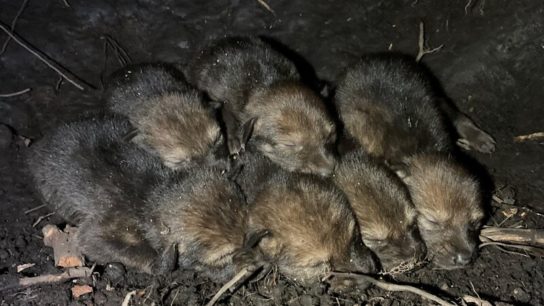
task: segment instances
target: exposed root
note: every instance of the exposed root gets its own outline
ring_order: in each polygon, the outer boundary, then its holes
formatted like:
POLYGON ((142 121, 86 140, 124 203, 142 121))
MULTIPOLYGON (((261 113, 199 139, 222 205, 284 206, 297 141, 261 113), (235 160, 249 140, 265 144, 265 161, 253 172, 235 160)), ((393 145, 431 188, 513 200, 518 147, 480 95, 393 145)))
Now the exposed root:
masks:
POLYGON ((65 79, 77 88, 83 91, 84 89, 83 85, 81 85, 73 79, 68 76, 67 77, 67 73, 62 72, 58 65, 53 63, 51 60, 46 59, 46 56, 42 54, 38 51, 32 48, 27 44, 20 39, 5 26, 4 24, 0 23, 0 29, 2 30, 17 43, 44 63, 49 67, 55 71, 65 79))
POLYGON ((437 47, 432 49, 428 49, 425 45, 425 34, 424 23, 421 21, 419 25, 419 34, 418 49, 419 47, 418 53, 416 57, 416 62, 420 62, 424 55, 434 53, 438 51, 444 46, 443 44, 437 47))
POLYGON ((449 302, 421 289, 412 286, 406 285, 402 285, 391 283, 376 279, 370 276, 362 274, 351 273, 331 272, 328 276, 335 276, 356 278, 361 279, 378 287, 384 290, 390 291, 405 292, 410 292, 435 302, 443 306, 455 306, 455 304, 449 302))
POLYGON ((255 271, 259 269, 261 267, 257 267, 255 270, 251 271, 247 268, 244 268, 240 271, 229 281, 223 285, 213 297, 206 305, 207 306, 213 306, 226 291, 231 290, 241 283, 245 282, 253 273, 255 271))
POLYGON ((124 298, 123 302, 122 302, 121 306, 129 306, 131 300, 134 295, 136 295, 137 291, 138 290, 135 290, 128 292, 124 298))
POLYGON ((544 230, 540 229, 532 229, 510 228, 491 227, 487 227, 482 229, 480 235, 492 241, 497 242, 504 242, 512 244, 526 245, 527 246, 544 247, 544 230))
POLYGON ((11 93, 4 94, 0 94, 0 97, 4 98, 8 97, 12 97, 24 94, 32 90, 30 88, 26 88, 26 89, 19 91, 11 93))
POLYGON ((534 256, 544 257, 544 231, 539 229, 526 229, 508 228, 488 227, 481 230, 480 239, 483 242, 478 246, 481 248, 488 246, 496 246, 502 251, 513 254, 525 256, 533 255, 534 256), (523 251, 523 252, 510 251, 503 248, 511 248, 523 251))
POLYGON ((49 213, 45 215, 39 216, 37 220, 33 223, 32 227, 36 227, 40 222, 49 217, 55 214, 53 213, 55 212, 50 212, 52 213, 49 213))
POLYGON ((267 10, 274 15, 275 15, 275 11, 267 4, 265 0, 257 0, 260 5, 261 5, 267 10))
POLYGON ((87 267, 76 267, 74 268, 69 268, 64 272, 60 274, 50 274, 42 275, 34 277, 26 277, 19 279, 18 285, 22 287, 25 287, 42 284, 60 283, 71 279, 78 278, 84 278, 92 276, 92 269, 87 267))
POLYGON ((544 132, 535 132, 537 133, 533 133, 525 135, 520 135, 513 138, 514 142, 536 141, 540 141, 544 140, 544 132))
MULTIPOLYGON (((23 12, 27 5, 28 1, 29 0, 23 0, 23 2, 17 13, 12 21, 11 26, 10 28, 12 32, 15 30, 16 24, 18 19, 23 12)), ((9 43, 12 38, 9 35, 4 42, 1 49, 0 50, 0 56, 4 54, 9 43)))

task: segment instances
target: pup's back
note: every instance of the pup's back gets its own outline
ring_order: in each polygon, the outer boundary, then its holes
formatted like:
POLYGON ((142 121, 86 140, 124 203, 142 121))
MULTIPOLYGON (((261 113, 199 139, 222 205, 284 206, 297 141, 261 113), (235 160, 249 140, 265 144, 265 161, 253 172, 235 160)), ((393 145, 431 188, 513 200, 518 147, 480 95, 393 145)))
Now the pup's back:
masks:
POLYGON ((201 50, 191 65, 190 80, 196 86, 207 93, 211 99, 229 104, 235 113, 240 113, 247 101, 249 93, 253 90, 260 87, 267 87, 278 81, 291 80, 298 80, 300 77, 294 64, 273 49, 266 43, 257 37, 231 37, 214 42, 209 46, 201 50))
POLYGON ((88 215, 95 214, 120 200, 140 201, 147 187, 155 184, 168 176, 168 171, 162 166, 160 161, 134 145, 123 140, 123 136, 131 129, 130 125, 125 119, 114 118, 110 119, 99 119, 77 122, 62 126, 56 129, 37 142, 32 148, 27 158, 28 165, 38 191, 46 202, 60 215, 70 222, 76 222, 88 215))
POLYGON ((222 162, 227 153, 224 147, 223 137, 214 111, 206 105, 200 92, 188 84, 181 73, 172 67, 162 64, 142 64, 125 67, 112 75, 106 95, 110 110, 128 117, 130 121, 136 130, 132 134, 133 141, 153 154, 159 155, 167 166, 174 169, 187 168, 196 163, 209 163, 222 162))
POLYGON ((333 176, 333 180, 346 195, 351 206, 355 213, 364 243, 378 256, 383 268, 387 271, 408 269, 425 256, 425 247, 419 235, 416 219, 417 213, 411 201, 407 188, 397 176, 384 166, 378 163, 360 149, 343 156, 337 167, 333 176))
POLYGON ((347 134, 355 139, 372 155, 394 163, 401 161, 404 156, 409 156, 415 153, 431 151, 444 151, 449 149, 451 145, 451 140, 448 134, 444 120, 434 100, 436 98, 428 78, 413 61, 401 57, 373 55, 365 57, 353 66, 347 69, 338 86, 335 101, 340 116, 344 124, 347 134))
POLYGON ((354 216, 346 200, 340 191, 331 183, 311 175, 289 173, 284 171, 279 171, 270 177, 257 194, 251 206, 249 218, 249 231, 269 230, 271 234, 260 241, 259 248, 263 254, 279 267, 280 272, 294 280, 303 284, 308 284, 319 282, 322 277, 332 270, 345 271, 373 272, 375 266, 370 252, 361 241, 354 216))

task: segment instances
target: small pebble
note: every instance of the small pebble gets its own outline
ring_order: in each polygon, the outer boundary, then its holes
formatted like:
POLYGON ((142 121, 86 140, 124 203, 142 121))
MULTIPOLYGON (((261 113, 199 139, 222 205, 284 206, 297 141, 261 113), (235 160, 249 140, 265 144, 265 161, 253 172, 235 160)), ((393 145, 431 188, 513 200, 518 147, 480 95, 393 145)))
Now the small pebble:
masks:
POLYGON ((514 296, 515 300, 520 302, 525 303, 529 302, 531 299, 531 295, 521 288, 517 287, 519 288, 515 288, 512 293, 513 293, 513 298, 514 296))

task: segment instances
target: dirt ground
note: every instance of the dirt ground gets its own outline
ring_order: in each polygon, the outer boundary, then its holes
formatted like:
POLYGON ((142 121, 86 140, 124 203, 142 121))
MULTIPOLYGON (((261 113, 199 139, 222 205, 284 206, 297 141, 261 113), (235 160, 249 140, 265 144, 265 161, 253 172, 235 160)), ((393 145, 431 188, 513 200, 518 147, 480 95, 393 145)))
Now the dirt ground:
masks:
MULTIPOLYGON (((139 290, 133 301, 139 304, 198 305, 207 302, 220 286, 189 271, 179 271, 168 277, 157 279, 130 271, 121 279, 113 279, 110 269, 99 267, 90 283, 95 292, 75 299, 70 295, 71 282, 16 290, 1 289, 17 277, 60 272, 54 266, 51 249, 42 245, 41 228, 46 223, 63 223, 53 214, 34 226, 39 217, 51 212, 45 207, 25 215, 24 211, 42 204, 34 193, 21 159, 26 149, 24 139, 36 139, 58 124, 90 116, 101 110, 103 103, 100 99, 103 77, 121 66, 120 48, 124 49, 132 62, 160 61, 184 64, 195 49, 205 41, 227 35, 259 34, 271 37, 288 46, 313 66, 318 77, 333 83, 343 68, 365 53, 391 50, 416 55, 419 22, 424 20, 427 44, 430 48, 444 45, 439 51, 425 56, 423 62, 435 75, 450 98, 497 140, 497 151, 489 155, 470 153, 491 175, 488 194, 499 188, 501 197, 515 199, 514 206, 521 206, 544 213, 544 142, 513 143, 514 136, 544 131, 544 4, 539 0, 388 1, 382 0, 337 1, 268 0, 272 13, 256 0, 207 1, 107 0, 57 0, 53 1, 29 1, 17 22, 15 31, 25 40, 88 84, 81 92, 12 40, 0 58, 0 95, 31 88, 30 92, 11 97, 0 97, 0 305, 120 305, 125 295, 132 290, 139 290), (34 267, 17 274, 16 265, 34 262, 34 267)), ((494 247, 485 247, 472 267, 455 271, 424 269, 394 278, 397 282, 413 284, 460 304, 459 297, 466 294, 477 295, 492 302, 504 302, 515 305, 544 305, 544 259, 509 253, 494 247)), ((232 295, 227 294, 220 304, 237 305, 419 305, 429 303, 409 293, 392 293, 376 289, 346 295, 329 294, 324 286, 302 288, 276 275, 271 275, 265 280, 242 288, 232 295)), ((512 207, 489 202, 489 225, 544 228, 544 218, 530 211, 521 209, 509 216, 512 207)), ((10 25, 22 4, 23 0, 0 0, 0 19, 3 25, 10 25)), ((1 33, 0 44, 7 37, 1 33)))

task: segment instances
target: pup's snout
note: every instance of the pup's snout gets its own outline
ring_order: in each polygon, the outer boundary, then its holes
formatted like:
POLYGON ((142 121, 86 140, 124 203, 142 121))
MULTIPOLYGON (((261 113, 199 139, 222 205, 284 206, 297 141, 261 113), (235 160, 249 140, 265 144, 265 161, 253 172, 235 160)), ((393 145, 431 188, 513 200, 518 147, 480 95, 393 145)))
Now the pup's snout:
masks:
POLYGON ((311 169, 310 171, 323 177, 327 177, 331 176, 335 168, 336 164, 336 158, 332 154, 319 152, 314 155, 313 161, 310 164, 309 168, 311 169))
POLYGON ((466 251, 462 251, 464 252, 459 252, 453 256, 452 261, 455 266, 459 266, 460 267, 465 266, 471 263, 474 257, 472 252, 466 251))

